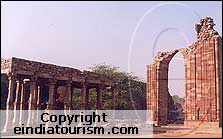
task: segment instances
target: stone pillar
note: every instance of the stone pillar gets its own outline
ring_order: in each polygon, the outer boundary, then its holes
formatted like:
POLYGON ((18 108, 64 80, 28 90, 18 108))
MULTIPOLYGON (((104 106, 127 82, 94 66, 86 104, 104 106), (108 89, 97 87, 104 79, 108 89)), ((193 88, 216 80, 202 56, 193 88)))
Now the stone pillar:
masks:
POLYGON ((23 83, 23 79, 19 78, 16 82, 16 95, 14 105, 14 111, 15 109, 14 114, 13 124, 15 125, 19 124, 20 111, 18 110, 20 110, 20 106, 21 96, 23 83))
POLYGON ((37 93, 37 110, 40 110, 41 108, 41 87, 43 86, 39 85, 38 84, 37 93))
POLYGON ((30 83, 30 89, 29 104, 29 114, 28 119, 27 126, 31 126, 36 124, 36 118, 37 102, 37 94, 38 96, 37 92, 38 94, 37 83, 37 78, 38 77, 34 76, 32 78, 31 76, 30 83))
POLYGON ((167 123, 168 107, 168 64, 165 60, 164 63, 162 60, 157 66, 157 89, 158 97, 157 95, 158 107, 158 119, 157 123, 160 125, 166 125, 167 123))
POLYGON ((8 95, 6 103, 6 120, 3 131, 2 131, 3 133, 9 131, 10 131, 11 127, 12 129, 13 114, 13 110, 14 106, 13 103, 14 99, 13 95, 15 82, 15 77, 17 76, 10 74, 8 76, 9 83, 8 90, 8 95))
POLYGON ((41 109, 41 90, 42 86, 39 84, 38 83, 37 90, 37 105, 36 118, 36 122, 38 125, 41 121, 40 119, 41 109))
POLYGON ((187 71, 188 73, 187 68, 187 61, 184 55, 184 64, 185 78, 185 85, 184 83, 185 89, 184 91, 185 95, 185 101, 184 114, 184 121, 186 121, 187 117, 187 105, 188 107, 187 98, 187 88, 188 90, 187 85, 187 71))
POLYGON ((37 110, 37 97, 38 93, 37 82, 37 77, 33 77, 30 81, 30 100, 29 98, 30 102, 29 101, 30 108, 29 106, 30 110, 37 110))
POLYGON ((23 81, 21 89, 21 93, 20 106, 20 113, 19 122, 19 126, 21 126, 21 124, 26 124, 24 123, 25 121, 25 117, 24 113, 25 109, 25 102, 26 104, 25 99, 25 85, 27 82, 28 81, 23 81))
POLYGON ((71 86, 71 90, 70 99, 70 109, 73 110, 73 94, 74 86, 71 86))
POLYGON ((56 80, 51 79, 50 81, 49 79, 49 96, 47 108, 49 110, 54 110, 55 109, 54 105, 55 107, 55 93, 56 85, 55 87, 56 83, 56 80))
POLYGON ((216 81, 216 116, 217 116, 216 120, 219 121, 219 127, 222 127, 222 42, 220 37, 217 37, 215 40, 215 67, 216 79, 215 83, 216 81))
POLYGON ((21 93, 20 106, 20 110, 24 110, 25 108, 25 87, 26 81, 22 81, 24 82, 20 85, 22 85, 21 88, 21 93))
POLYGON ((215 66, 216 79, 215 83, 216 81, 216 113, 217 111, 216 115, 216 117, 217 115, 216 120, 219 121, 219 79, 218 81, 219 77, 219 68, 218 70, 219 66, 219 65, 218 61, 219 63, 218 58, 218 41, 216 38, 214 47, 215 51, 215 56, 214 54, 215 58, 214 56, 215 66))
POLYGON ((72 85, 72 81, 67 81, 66 84, 66 94, 68 95, 68 99, 64 99, 67 101, 63 103, 66 103, 64 105, 66 110, 71 110, 72 102, 72 89, 71 91, 72 85))
POLYGON ((153 116, 153 122, 154 124, 158 124, 158 104, 157 106, 158 100, 158 80, 157 80, 159 76, 158 77, 158 72, 156 64, 153 64, 149 65, 149 77, 148 75, 149 81, 148 88, 149 88, 148 92, 148 96, 150 96, 149 102, 150 100, 150 109, 148 110, 152 110, 153 116))
POLYGON ((103 85, 99 85, 97 89, 97 102, 96 109, 98 110, 102 110, 102 99, 103 89, 103 85))
POLYGON ((23 79, 18 79, 16 82, 16 96, 14 104, 14 108, 15 110, 19 110, 20 109, 21 95, 22 93, 23 79))
POLYGON ((7 104, 7 110, 13 110, 14 109, 14 105, 13 104, 14 99, 13 95, 15 82, 16 80, 15 81, 15 76, 11 75, 10 74, 8 79, 9 81, 8 91, 7 104))
POLYGON ((81 102, 81 108, 82 110, 86 110, 87 108, 86 100, 87 98, 86 99, 87 89, 87 85, 84 81, 82 84, 82 89, 81 102))
POLYGON ((115 110, 115 97, 116 93, 116 89, 113 85, 113 87, 111 87, 112 95, 112 110, 115 110))

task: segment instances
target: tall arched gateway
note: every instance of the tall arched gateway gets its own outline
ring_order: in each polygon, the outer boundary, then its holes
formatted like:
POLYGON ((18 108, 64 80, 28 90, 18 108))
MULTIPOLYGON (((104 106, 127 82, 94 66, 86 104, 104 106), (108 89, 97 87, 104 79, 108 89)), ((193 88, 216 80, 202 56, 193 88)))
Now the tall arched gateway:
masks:
POLYGON ((168 73, 169 63, 176 53, 180 52, 184 55, 185 73, 185 119, 184 123, 195 123, 201 121, 208 123, 210 122, 222 127, 222 60, 222 39, 218 32, 214 30, 213 26, 215 25, 212 18, 206 17, 205 19, 201 19, 200 23, 195 25, 195 28, 197 32, 197 40, 192 45, 187 48, 178 49, 173 51, 167 52, 158 52, 154 59, 153 63, 147 66, 147 110, 153 110, 153 116, 155 124, 160 125, 167 125, 168 103, 168 73))

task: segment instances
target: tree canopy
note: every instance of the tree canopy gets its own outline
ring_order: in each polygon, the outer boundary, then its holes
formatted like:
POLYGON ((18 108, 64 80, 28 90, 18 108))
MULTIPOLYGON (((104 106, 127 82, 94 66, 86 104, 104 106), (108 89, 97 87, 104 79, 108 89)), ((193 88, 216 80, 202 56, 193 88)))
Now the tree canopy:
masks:
MULTIPOLYGON (((115 102, 116 104, 115 109, 120 110, 134 110, 132 109, 145 110, 146 108, 146 83, 142 81, 139 77, 136 76, 131 73, 120 71, 119 67, 117 67, 110 65, 102 64, 98 64, 100 65, 95 65, 89 68, 90 69, 94 72, 100 74, 108 76, 112 78, 116 85, 116 93, 115 102)), ((110 91, 105 89, 103 95, 102 105, 103 109, 111 109, 112 102, 111 100, 112 96, 110 91)), ((89 103, 90 108, 88 109, 96 109, 96 90, 92 88, 89 92, 89 103)), ((73 97, 74 104, 74 108, 77 109, 79 108, 80 96, 80 90, 75 89, 74 91, 78 93, 73 97)))

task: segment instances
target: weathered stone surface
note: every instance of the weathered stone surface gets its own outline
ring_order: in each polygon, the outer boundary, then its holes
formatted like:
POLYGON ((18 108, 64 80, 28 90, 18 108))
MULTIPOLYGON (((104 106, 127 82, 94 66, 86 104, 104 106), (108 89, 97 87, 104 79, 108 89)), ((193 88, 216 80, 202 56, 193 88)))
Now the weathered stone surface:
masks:
POLYGON ((169 52, 159 52, 155 58, 153 63, 147 66, 147 109, 153 110, 154 114, 154 120, 158 124, 167 124, 167 115, 168 107, 167 103, 168 93, 168 71, 169 63, 173 56, 178 52, 182 53, 184 57, 185 71, 185 94, 186 98, 185 103, 185 121, 198 121, 215 122, 219 122, 219 126, 222 126, 222 117, 221 119, 222 111, 222 46, 222 39, 217 32, 213 27, 215 25, 212 18, 207 17, 204 19, 202 19, 200 23, 195 26, 197 33, 197 41, 187 48, 179 49, 169 52))
POLYGON ((1 73, 8 73, 6 74, 12 73, 18 75, 26 76, 29 77, 29 76, 36 75, 41 78, 55 78, 58 80, 69 80, 70 78, 74 81, 79 82, 84 81, 97 84, 103 83, 106 85, 111 86, 115 85, 110 77, 103 76, 89 71, 81 71, 77 69, 68 67, 64 67, 51 64, 49 64, 33 61, 17 58, 13 57, 11 58, 2 60, 1 67, 1 73))
MULTIPOLYGON (((116 87, 113 80, 109 77, 88 71, 81 71, 77 69, 73 68, 65 67, 33 61, 13 57, 10 59, 1 59, 1 83, 4 87, 1 92, 1 109, 11 110, 15 109, 28 110, 46 110, 44 109, 53 110, 72 110, 72 103, 73 89, 78 88, 82 89, 81 100, 81 109, 88 109, 88 100, 89 102, 88 92, 90 88, 95 88, 100 90, 97 96, 98 97, 97 102, 101 106, 97 108, 101 110, 103 89, 107 87, 112 88, 116 87)), ((29 115, 25 116, 21 110, 20 114, 23 115, 22 119, 26 119, 26 123, 32 124, 36 122, 36 115, 29 111, 29 115)), ((112 93, 112 106, 111 110, 115 108, 115 94, 114 89, 111 89, 112 93)), ((10 124, 12 120, 9 116, 5 123, 5 130, 9 130, 10 124)), ((22 120, 17 117, 15 117, 17 121, 22 120)))

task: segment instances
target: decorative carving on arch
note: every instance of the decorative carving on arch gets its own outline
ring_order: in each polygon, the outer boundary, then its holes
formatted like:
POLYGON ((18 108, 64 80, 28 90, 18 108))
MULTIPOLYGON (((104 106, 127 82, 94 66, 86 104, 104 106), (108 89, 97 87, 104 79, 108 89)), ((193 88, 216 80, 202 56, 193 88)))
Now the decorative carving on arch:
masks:
POLYGON ((196 24, 195 25, 195 29, 197 33, 197 37, 198 41, 204 40, 208 40, 206 39, 213 37, 214 35, 218 35, 218 33, 214 28, 215 25, 213 21, 213 18, 209 17, 207 17, 205 18, 200 20, 200 23, 196 24))
POLYGON ((176 53, 178 52, 182 53, 184 58, 185 78, 185 121, 194 121, 202 119, 206 122, 212 121, 213 122, 218 122, 220 127, 222 124, 222 117, 221 119, 222 111, 222 72, 222 39, 214 28, 214 23, 212 17, 205 17, 207 18, 201 19, 200 23, 195 25, 195 29, 197 33, 197 40, 188 47, 174 50, 167 52, 158 52, 154 58, 154 62, 147 66, 147 109, 153 111, 154 122, 159 125, 163 125, 167 124, 168 104, 168 73, 169 63, 176 53), (209 115, 206 111, 210 111, 209 115))

